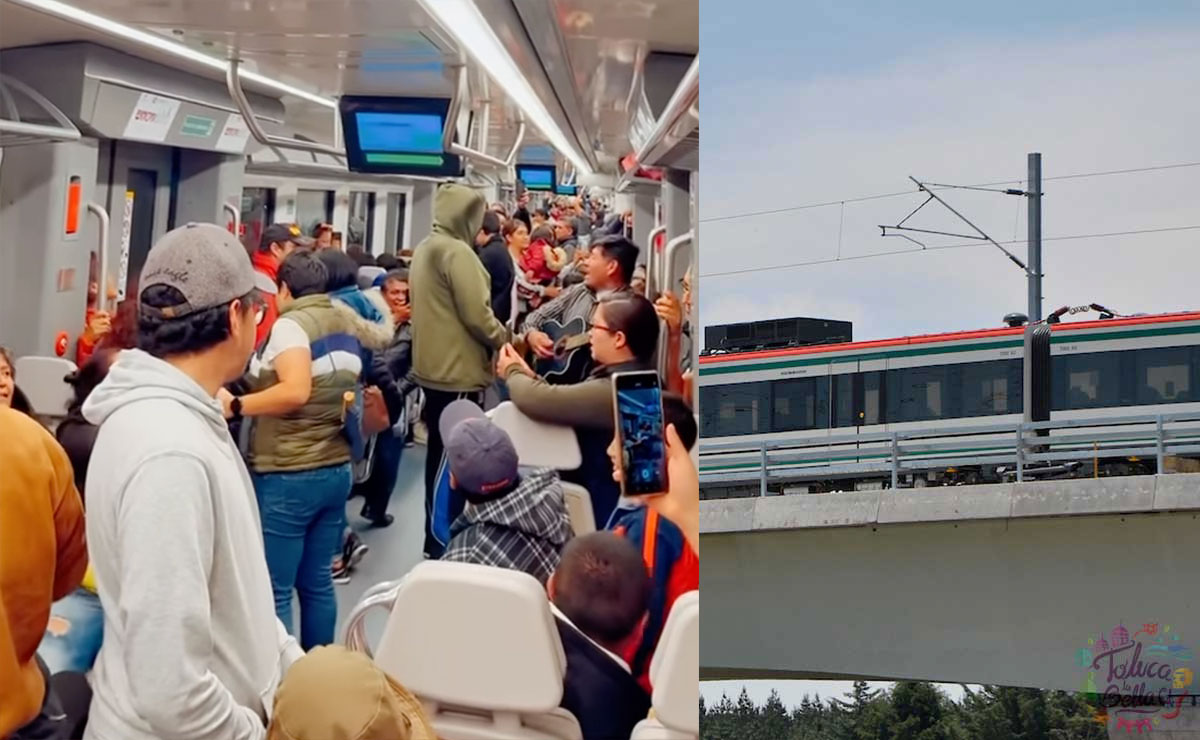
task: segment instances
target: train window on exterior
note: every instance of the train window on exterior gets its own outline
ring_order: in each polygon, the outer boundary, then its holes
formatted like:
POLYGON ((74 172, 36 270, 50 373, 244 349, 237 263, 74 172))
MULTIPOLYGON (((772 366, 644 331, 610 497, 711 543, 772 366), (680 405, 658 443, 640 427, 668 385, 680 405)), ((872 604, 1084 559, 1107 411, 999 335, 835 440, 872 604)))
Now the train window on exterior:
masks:
POLYGON ((828 427, 829 401, 829 382, 827 377, 779 380, 772 383, 772 415, 770 431, 776 432, 823 428, 828 427))
POLYGON ((1053 388, 1052 405, 1053 410, 1076 410, 1123 406, 1132 403, 1131 394, 1122 392, 1123 380, 1122 352, 1102 352, 1073 355, 1058 355, 1052 359, 1053 388))
POLYGON ((967 364, 961 367, 962 383, 962 416, 969 417, 1016 413, 1020 411, 1022 406, 1021 391, 1021 372, 1020 361, 1008 360, 999 360, 987 362, 967 364))
POLYGON ((946 365, 921 368, 905 368, 888 371, 887 382, 888 410, 887 417, 889 422, 912 422, 955 417, 959 415, 951 396, 952 381, 951 374, 959 378, 958 369, 946 365))
POLYGON ((1184 402, 1194 400, 1191 380, 1193 348, 1181 347, 1177 348, 1161 348, 1138 350, 1132 353, 1135 365, 1136 399, 1137 404, 1158 404, 1184 402))
POLYGON ((714 437, 764 433, 769 431, 768 407, 769 385, 766 381, 705 387, 701 389, 702 433, 704 437, 714 437))
POLYGON ((831 379, 833 403, 833 426, 836 428, 856 426, 857 422, 855 418, 854 403, 854 374, 849 374, 833 375, 831 379))
POLYGON ((866 372, 861 375, 863 394, 861 424, 866 425, 880 424, 884 422, 883 413, 883 391, 884 387, 882 370, 875 372, 866 372))

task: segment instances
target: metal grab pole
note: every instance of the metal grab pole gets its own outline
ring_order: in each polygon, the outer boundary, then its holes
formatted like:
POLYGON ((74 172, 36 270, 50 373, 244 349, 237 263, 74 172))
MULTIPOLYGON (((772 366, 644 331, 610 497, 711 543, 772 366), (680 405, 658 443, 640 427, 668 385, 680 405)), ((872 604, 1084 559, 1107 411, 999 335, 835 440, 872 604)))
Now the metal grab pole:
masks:
POLYGON ((98 304, 99 310, 108 311, 107 287, 108 283, 109 247, 110 218, 108 212, 99 204, 89 201, 86 205, 87 210, 97 216, 100 225, 99 242, 99 277, 98 304))
POLYGON ((232 216, 233 229, 232 233, 236 238, 240 238, 240 228, 241 224, 240 219, 240 211, 230 203, 227 201, 223 201, 222 204, 223 210, 227 211, 232 216))
MULTIPOLYGON (((678 249, 685 244, 691 244, 692 238, 692 232, 690 231, 671 240, 665 247, 665 263, 663 273, 666 284, 673 284, 674 268, 674 262, 678 249)), ((659 338, 658 355, 658 369, 661 377, 666 375, 667 361, 667 348, 669 339, 667 331, 662 331, 659 338)))
POLYGON ((372 649, 366 637, 365 624, 365 616, 372 609, 376 607, 386 607, 389 612, 394 604, 404 579, 393 581, 383 582, 370 588, 351 612, 347 620, 344 642, 348 650, 365 653, 369 657, 374 657, 372 649))
POLYGON ((653 300, 660 291, 657 284, 660 270, 657 262, 658 256, 657 252, 654 248, 654 242, 658 235, 666 231, 666 225, 660 225, 655 227, 650 231, 647 242, 646 269, 646 295, 653 300))
POLYGON ((340 158, 345 157, 344 150, 318 143, 266 134, 255 117, 241 84, 240 71, 240 60, 231 58, 226 71, 226 84, 227 90, 240 113, 252 137, 263 145, 308 152, 324 154, 340 158))

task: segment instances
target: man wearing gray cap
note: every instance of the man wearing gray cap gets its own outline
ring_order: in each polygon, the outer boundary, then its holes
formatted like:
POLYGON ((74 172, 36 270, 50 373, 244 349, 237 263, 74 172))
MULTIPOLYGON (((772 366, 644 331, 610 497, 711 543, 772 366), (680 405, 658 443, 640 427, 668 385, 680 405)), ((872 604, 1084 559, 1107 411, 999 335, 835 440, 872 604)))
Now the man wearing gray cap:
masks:
POLYGON ((466 499, 466 507, 451 526, 451 539, 441 559, 499 567, 526 572, 545 584, 559 563, 561 550, 572 535, 563 492, 556 471, 545 468, 520 473, 517 452, 508 434, 491 422, 478 406, 467 400, 459 400, 448 405, 441 415, 440 426, 450 472, 451 487, 466 499))
POLYGON ((265 737, 273 695, 282 676, 301 652, 276 617, 255 497, 248 473, 227 428, 216 392, 241 375, 255 346, 255 328, 264 313, 250 261, 242 245, 224 229, 212 224, 190 224, 167 233, 150 251, 140 278, 138 349, 123 351, 103 382, 90 395, 82 408, 86 420, 99 426, 88 481, 87 537, 104 615, 105 639, 93 671, 94 695, 85 737, 89 740, 151 740, 155 738, 255 740, 265 737))

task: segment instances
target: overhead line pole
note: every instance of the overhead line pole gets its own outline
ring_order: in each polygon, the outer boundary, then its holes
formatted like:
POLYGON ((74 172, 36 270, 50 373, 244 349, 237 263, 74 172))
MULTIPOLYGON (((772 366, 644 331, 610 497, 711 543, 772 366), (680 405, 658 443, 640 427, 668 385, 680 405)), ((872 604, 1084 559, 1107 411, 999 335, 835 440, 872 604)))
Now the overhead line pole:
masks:
POLYGON ((1027 154, 1028 178, 1026 193, 1028 200, 1028 304, 1029 322, 1033 323, 1042 319, 1042 222, 1041 217, 1042 177, 1041 154, 1036 152, 1027 154))

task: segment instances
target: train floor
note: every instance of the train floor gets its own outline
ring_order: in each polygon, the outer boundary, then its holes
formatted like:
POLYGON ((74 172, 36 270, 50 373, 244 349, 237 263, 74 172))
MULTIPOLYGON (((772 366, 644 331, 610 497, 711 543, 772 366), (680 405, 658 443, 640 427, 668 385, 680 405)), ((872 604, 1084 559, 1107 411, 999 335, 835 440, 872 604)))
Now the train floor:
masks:
MULTIPOLYGON (((422 560, 424 521, 424 467, 426 447, 414 444, 404 450, 395 489, 389 503, 389 512, 394 518, 393 524, 385 528, 369 528, 366 520, 360 516, 363 500, 356 497, 347 503, 347 518, 350 525, 370 548, 353 572, 349 584, 335 584, 338 608, 336 639, 339 644, 344 642, 346 623, 351 611, 367 589, 383 581, 399 579, 422 560)), ((377 645, 386 621, 386 612, 376 608, 367 618, 367 636, 371 645, 377 645)))

